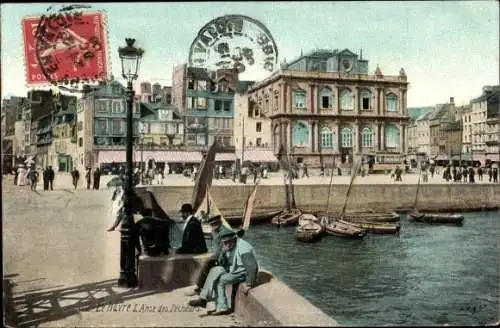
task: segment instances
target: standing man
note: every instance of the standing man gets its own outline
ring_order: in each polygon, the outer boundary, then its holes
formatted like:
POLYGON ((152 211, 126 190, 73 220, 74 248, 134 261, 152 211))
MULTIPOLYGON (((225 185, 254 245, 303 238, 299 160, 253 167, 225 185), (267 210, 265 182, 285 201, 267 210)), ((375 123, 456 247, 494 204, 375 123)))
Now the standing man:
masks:
POLYGON ((44 191, 47 191, 49 188, 49 182, 48 169, 47 166, 43 172, 43 187, 44 191))
POLYGON ((87 167, 85 178, 86 178, 87 185, 87 189, 90 190, 91 186, 91 177, 92 173, 91 171, 91 167, 87 167))
POLYGON ((478 175, 479 182, 480 181, 484 180, 483 179, 483 170, 481 166, 479 166, 477 171, 478 175))
POLYGON ((235 182, 236 182, 237 172, 236 168, 236 164, 234 162, 231 167, 232 181, 235 182))
POLYGON ((74 167, 71 173, 73 185, 75 190, 77 189, 78 182, 80 175, 78 170, 74 167))
POLYGON ((245 285, 241 286, 245 295, 247 295, 249 290, 256 284, 258 269, 258 265, 253 247, 249 243, 242 239, 237 237, 236 233, 229 231, 221 234, 221 238, 223 247, 222 264, 211 269, 198 299, 190 301, 189 305, 197 307, 206 307, 207 301, 211 300, 215 300, 216 304, 216 308, 215 312, 210 312, 211 315, 225 315, 231 312, 228 305, 225 286, 245 282, 245 285))
POLYGON ((38 172, 36 170, 34 164, 30 169, 28 173, 28 178, 30 182, 30 187, 32 191, 36 191, 36 187, 39 176, 38 172))
POLYGON ((186 203, 182 205, 180 212, 184 221, 182 232, 182 243, 180 248, 175 252, 178 254, 200 254, 208 252, 202 228, 201 222, 197 218, 193 216, 194 211, 191 204, 186 203))
POLYGON ((99 167, 97 167, 94 172, 93 175, 93 189, 95 190, 99 190, 100 178, 101 173, 99 169, 99 167))
POLYGON ((48 167, 48 171, 47 173, 50 186, 50 190, 53 190, 53 184, 55 177, 55 173, 51 166, 48 167))

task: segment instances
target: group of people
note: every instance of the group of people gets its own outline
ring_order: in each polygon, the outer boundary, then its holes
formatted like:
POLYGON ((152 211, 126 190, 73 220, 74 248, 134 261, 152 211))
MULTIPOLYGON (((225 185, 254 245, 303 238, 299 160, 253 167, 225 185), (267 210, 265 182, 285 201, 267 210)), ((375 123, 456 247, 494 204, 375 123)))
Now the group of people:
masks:
POLYGON ((449 165, 445 167, 443 173, 443 177, 447 182, 453 180, 453 182, 464 182, 475 183, 475 179, 476 173, 479 181, 483 181, 483 177, 485 174, 488 175, 488 182, 498 183, 498 165, 493 164, 485 167, 479 167, 475 169, 471 166, 461 166, 449 165))
POLYGON ((14 175, 14 185, 22 186, 29 185, 31 190, 35 192, 41 175, 43 179, 43 189, 47 191, 48 189, 53 190, 54 181, 55 177, 55 173, 51 166, 49 166, 44 169, 40 168, 37 170, 35 166, 34 165, 17 168, 17 170, 13 170, 12 174, 14 175))
MULTIPOLYGON (((91 184, 93 190, 99 190, 100 184, 100 180, 101 172, 99 168, 97 167, 93 173, 91 167, 87 167, 85 176, 87 189, 91 189, 91 184), (93 180, 93 185, 92 183, 93 180)), ((75 189, 77 189, 78 184, 80 177, 80 172, 75 168, 71 171, 72 183, 75 189)))

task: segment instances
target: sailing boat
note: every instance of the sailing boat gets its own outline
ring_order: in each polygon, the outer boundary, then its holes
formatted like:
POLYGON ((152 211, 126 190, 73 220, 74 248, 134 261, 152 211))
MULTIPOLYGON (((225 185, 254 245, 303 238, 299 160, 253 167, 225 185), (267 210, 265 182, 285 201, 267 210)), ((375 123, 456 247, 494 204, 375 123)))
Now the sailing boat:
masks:
POLYGON ((329 216, 329 203, 332 186, 333 178, 333 172, 330 179, 330 184, 327 201, 327 206, 326 215, 322 215, 320 218, 321 223, 324 225, 326 232, 331 235, 343 237, 354 238, 359 239, 364 238, 367 232, 366 230, 358 227, 348 222, 342 220, 345 210, 347 202, 354 179, 356 175, 357 169, 356 169, 354 174, 352 175, 351 180, 344 203, 340 216, 337 218, 329 216))
POLYGON ((408 214, 409 221, 428 223, 435 224, 450 224, 461 225, 463 224, 464 216, 459 214, 443 213, 423 213, 419 211, 417 205, 421 174, 421 170, 420 170, 418 179, 417 188, 414 204, 414 210, 408 214))
POLYGON ((271 222, 279 227, 280 226, 288 226, 297 224, 302 212, 301 210, 296 208, 293 181, 293 175, 289 160, 288 155, 283 145, 281 144, 278 157, 280 162, 280 166, 284 169, 284 173, 283 177, 285 189, 286 203, 286 209, 282 212, 274 217, 271 222), (286 176, 288 174, 288 183, 286 178, 286 176))

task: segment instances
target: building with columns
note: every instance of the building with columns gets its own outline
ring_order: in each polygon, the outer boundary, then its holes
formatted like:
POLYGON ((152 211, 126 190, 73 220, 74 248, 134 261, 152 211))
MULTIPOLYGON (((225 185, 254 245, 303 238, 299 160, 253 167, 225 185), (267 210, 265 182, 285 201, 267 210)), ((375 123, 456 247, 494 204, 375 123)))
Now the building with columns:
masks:
POLYGON ((274 153, 278 153, 280 145, 284 146, 295 162, 306 162, 310 167, 329 166, 333 164, 352 164, 354 158, 362 158, 379 163, 401 163, 407 152, 406 129, 409 119, 407 108, 407 77, 403 68, 396 76, 384 76, 379 66, 373 75, 368 75, 368 61, 347 49, 341 51, 318 50, 306 55, 302 55, 290 64, 283 63, 280 70, 264 80, 253 85, 249 91, 253 106, 257 106, 271 121, 272 144, 274 153))

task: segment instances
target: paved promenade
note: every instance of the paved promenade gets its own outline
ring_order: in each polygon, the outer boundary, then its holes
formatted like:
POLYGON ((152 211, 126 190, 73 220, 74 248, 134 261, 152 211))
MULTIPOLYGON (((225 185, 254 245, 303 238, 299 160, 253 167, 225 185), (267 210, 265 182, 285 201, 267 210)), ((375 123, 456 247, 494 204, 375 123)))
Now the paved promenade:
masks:
MULTIPOLYGON (((28 188, 8 186, 4 179, 3 198, 3 275, 4 291, 9 299, 6 303, 7 323, 12 327, 86 327, 113 326, 117 327, 192 326, 236 326, 241 325, 233 315, 220 317, 204 316, 206 310, 198 311, 186 306, 189 299, 185 296, 186 288, 166 292, 144 291, 116 287, 119 274, 119 254, 120 232, 105 232, 111 221, 106 216, 107 205, 111 196, 111 189, 90 192, 79 190, 75 192, 63 184, 63 179, 58 174, 56 190, 32 192, 28 188), (122 306, 111 307, 107 304, 118 304, 122 306)), ((209 303, 208 309, 214 306, 209 303)))

